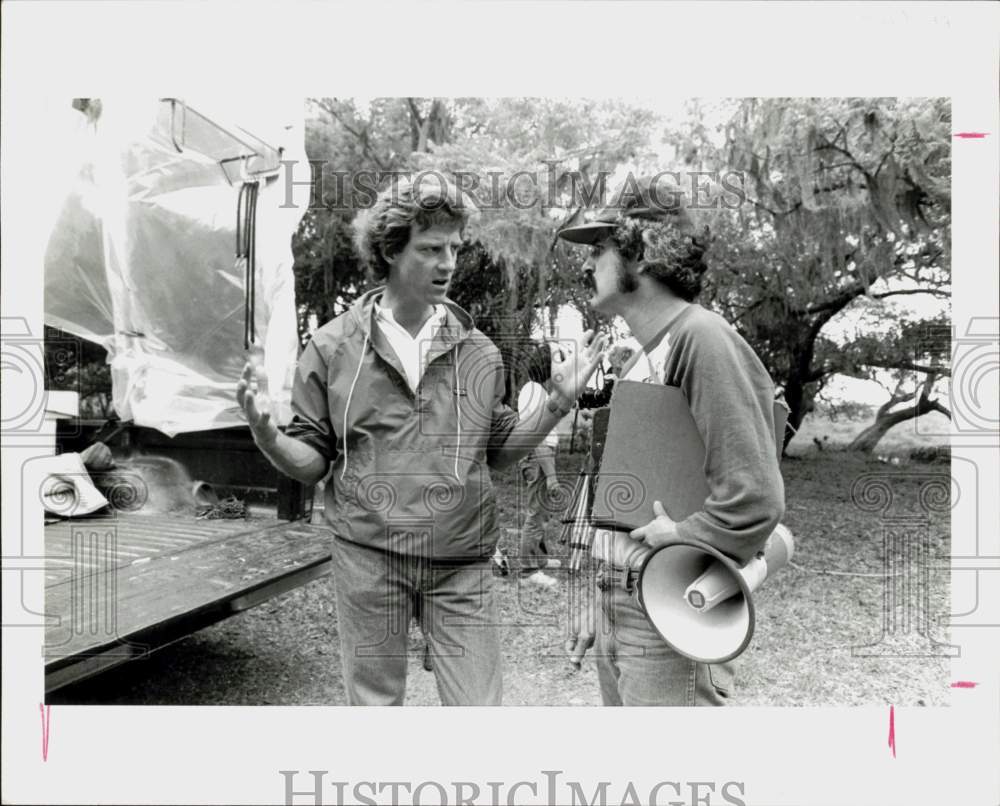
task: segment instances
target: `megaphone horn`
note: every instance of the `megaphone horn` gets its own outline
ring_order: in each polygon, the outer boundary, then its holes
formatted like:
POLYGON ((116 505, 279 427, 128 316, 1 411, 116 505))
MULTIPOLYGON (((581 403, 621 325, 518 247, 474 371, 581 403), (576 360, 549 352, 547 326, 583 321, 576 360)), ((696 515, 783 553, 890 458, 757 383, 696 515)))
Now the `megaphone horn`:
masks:
POLYGON ((779 524, 769 538, 763 550, 745 566, 740 566, 718 550, 700 541, 677 540, 659 547, 650 553, 641 569, 637 586, 640 603, 651 623, 667 644, 679 653, 694 660, 707 663, 720 663, 738 656, 751 641, 755 624, 755 611, 752 594, 766 579, 788 563, 793 553, 794 539, 787 527, 779 524))

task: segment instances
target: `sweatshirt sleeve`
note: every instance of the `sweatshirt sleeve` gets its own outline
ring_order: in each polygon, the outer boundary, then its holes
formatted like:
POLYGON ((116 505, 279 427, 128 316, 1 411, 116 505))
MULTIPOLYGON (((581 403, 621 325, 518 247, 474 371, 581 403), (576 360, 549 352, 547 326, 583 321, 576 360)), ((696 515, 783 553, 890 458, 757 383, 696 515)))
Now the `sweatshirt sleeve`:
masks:
POLYGON ((703 320, 684 332, 672 347, 667 382, 679 386, 685 395, 706 449, 705 475, 709 492, 703 509, 676 525, 680 537, 698 539, 746 563, 760 550, 784 513, 784 488, 780 473, 774 429, 774 393, 772 381, 750 346, 722 320, 703 320))
POLYGON ((500 461, 501 454, 511 433, 519 421, 519 414, 502 402, 505 389, 505 376, 503 363, 497 351, 493 371, 493 395, 489 437, 487 445, 487 466, 496 467, 500 461))
POLYGON ((337 437, 330 420, 327 386, 327 364, 315 341, 311 340, 306 346, 297 364, 291 397, 292 420, 285 430, 285 434, 314 448, 330 463, 337 455, 336 445, 337 437))

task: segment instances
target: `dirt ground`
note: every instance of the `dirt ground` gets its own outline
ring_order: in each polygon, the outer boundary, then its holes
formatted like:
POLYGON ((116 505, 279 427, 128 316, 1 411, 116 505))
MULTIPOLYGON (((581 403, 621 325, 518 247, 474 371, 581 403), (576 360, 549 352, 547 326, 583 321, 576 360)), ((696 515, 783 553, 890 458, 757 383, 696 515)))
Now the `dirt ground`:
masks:
MULTIPOLYGON (((757 632, 741 659, 733 705, 942 705, 948 702, 949 665, 942 648, 927 641, 948 642, 939 624, 949 614, 949 511, 933 512, 920 534, 926 534, 931 559, 923 575, 906 572, 911 588, 903 589, 915 620, 891 634, 892 621, 884 610, 884 521, 878 512, 864 511, 852 497, 852 486, 861 477, 884 477, 898 506, 918 509, 919 487, 929 477, 948 478, 948 463, 894 465, 841 452, 825 451, 783 461, 787 506, 785 520, 798 539, 794 564, 769 581, 757 595, 757 632)), ((48 702, 81 704, 300 705, 336 705, 344 703, 332 578, 328 576, 191 636, 144 659, 52 694, 48 702)), ((503 620, 504 702, 508 705, 590 706, 600 704, 595 666, 589 658, 578 673, 570 669, 562 653, 568 599, 566 571, 559 570, 559 586, 549 591, 522 583, 515 574, 495 580, 503 620)), ((433 675, 422 669, 419 632, 413 630, 407 705, 438 705, 433 675)), ((509 470, 494 474, 501 525, 517 525, 515 473, 509 470)), ((560 455, 560 471, 574 478, 581 455, 560 455)), ((516 561, 516 532, 508 528, 501 543, 516 561)), ((559 526, 550 526, 552 545, 559 526)))

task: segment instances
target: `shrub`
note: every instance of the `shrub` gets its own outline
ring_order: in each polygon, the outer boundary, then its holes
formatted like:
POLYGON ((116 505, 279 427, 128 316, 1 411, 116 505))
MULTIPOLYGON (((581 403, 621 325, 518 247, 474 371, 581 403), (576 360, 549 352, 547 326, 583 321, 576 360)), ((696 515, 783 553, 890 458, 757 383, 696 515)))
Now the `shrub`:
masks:
POLYGON ((910 450, 909 457, 911 461, 927 463, 935 463, 939 462, 950 463, 951 459, 950 445, 929 446, 921 446, 910 450))

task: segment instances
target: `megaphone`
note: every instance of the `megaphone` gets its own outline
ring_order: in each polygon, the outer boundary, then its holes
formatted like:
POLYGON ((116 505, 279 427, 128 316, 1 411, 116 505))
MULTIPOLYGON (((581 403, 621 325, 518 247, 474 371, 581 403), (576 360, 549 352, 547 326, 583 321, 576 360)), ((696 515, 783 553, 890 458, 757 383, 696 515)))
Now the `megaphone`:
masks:
POLYGON ((794 543, 792 533, 780 523, 769 537, 763 550, 745 566, 740 566, 727 556, 704 542, 680 539, 654 549, 646 559, 640 571, 637 586, 639 601, 652 625, 668 645, 680 654, 699 662, 720 663, 738 656, 750 642, 755 628, 755 611, 752 593, 791 559, 794 543))

